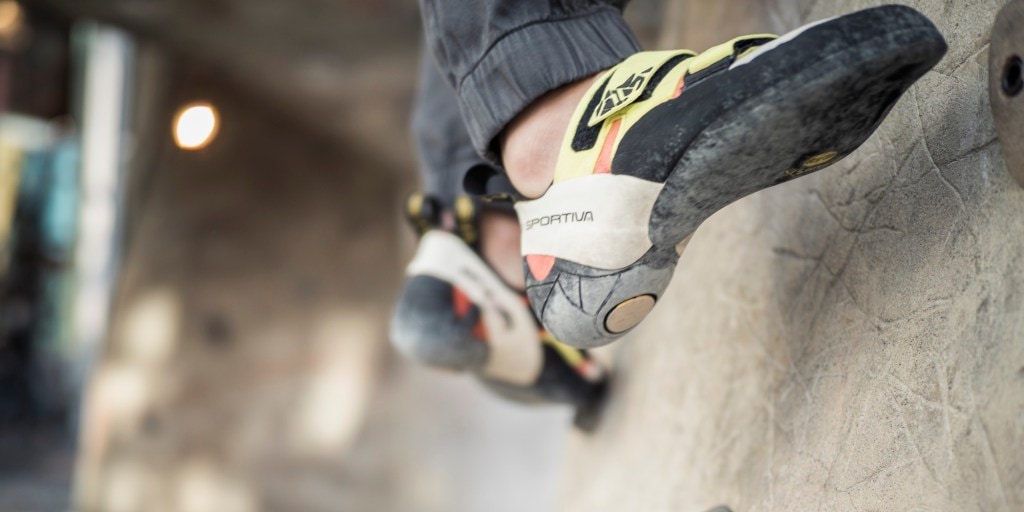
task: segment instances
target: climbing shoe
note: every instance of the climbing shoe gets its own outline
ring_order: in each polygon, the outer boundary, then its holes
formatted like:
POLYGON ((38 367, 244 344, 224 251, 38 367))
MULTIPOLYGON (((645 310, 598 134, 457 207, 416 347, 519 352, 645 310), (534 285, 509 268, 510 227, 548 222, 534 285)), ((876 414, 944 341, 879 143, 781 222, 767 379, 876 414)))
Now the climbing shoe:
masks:
POLYGON ((755 192, 824 169, 856 150, 876 129, 902 94, 941 59, 947 47, 942 36, 924 15, 906 6, 883 6, 813 23, 781 37, 758 35, 737 38, 698 55, 687 51, 642 52, 631 56, 598 77, 578 105, 563 141, 551 187, 539 198, 517 202, 529 301, 542 324, 561 341, 584 349, 609 343, 630 330, 645 318, 667 287, 685 242, 704 220, 730 203, 755 192))
POLYGON ((557 402, 570 404, 585 412, 594 410, 604 395, 605 371, 587 352, 561 343, 542 328, 530 309, 523 293, 510 287, 480 256, 478 214, 483 204, 467 196, 460 196, 449 206, 435 198, 418 194, 408 200, 407 214, 419 237, 419 247, 406 271, 407 277, 391 319, 390 332, 393 345, 401 352, 415 360, 434 367, 476 373, 487 386, 505 397, 524 402, 557 402))

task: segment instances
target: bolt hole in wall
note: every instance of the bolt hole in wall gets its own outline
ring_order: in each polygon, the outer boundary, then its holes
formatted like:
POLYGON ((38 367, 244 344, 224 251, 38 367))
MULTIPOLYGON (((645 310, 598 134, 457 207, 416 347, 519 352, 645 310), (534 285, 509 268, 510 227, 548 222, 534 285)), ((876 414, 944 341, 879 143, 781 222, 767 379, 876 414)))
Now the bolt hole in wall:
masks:
POLYGON ((1011 97, 1017 96, 1024 88, 1024 61, 1019 55, 1014 55, 1008 58, 1003 70, 1002 83, 1002 88, 1005 94, 1011 97))

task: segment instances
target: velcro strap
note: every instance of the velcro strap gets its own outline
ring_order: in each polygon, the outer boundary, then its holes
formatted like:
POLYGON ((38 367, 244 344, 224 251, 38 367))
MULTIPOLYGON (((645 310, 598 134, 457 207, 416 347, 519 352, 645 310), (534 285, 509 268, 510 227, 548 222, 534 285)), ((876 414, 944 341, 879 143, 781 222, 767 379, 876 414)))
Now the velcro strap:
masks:
POLYGON ((692 55, 689 51, 672 50, 670 51, 642 52, 629 57, 611 70, 601 100, 589 121, 588 126, 594 126, 602 122, 635 101, 640 97, 651 78, 661 66, 671 59, 681 54, 692 55))

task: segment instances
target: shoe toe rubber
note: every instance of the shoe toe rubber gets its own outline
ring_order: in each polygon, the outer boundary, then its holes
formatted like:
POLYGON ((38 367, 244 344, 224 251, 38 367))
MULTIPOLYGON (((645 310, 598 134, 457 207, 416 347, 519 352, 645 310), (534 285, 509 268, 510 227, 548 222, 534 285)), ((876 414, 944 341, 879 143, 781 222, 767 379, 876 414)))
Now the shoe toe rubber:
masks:
MULTIPOLYGON (((654 206, 648 231, 655 244, 671 245, 680 242, 716 211, 747 195, 829 167, 857 149, 874 133, 898 99, 945 55, 945 41, 931 22, 917 11, 901 6, 886 6, 855 13, 809 29, 799 37, 745 64, 695 86, 689 98, 667 108, 660 116, 680 115, 694 102, 714 103, 715 88, 733 89, 711 121, 686 145, 654 206)), ((653 115, 648 122, 657 122, 659 117, 653 115)), ((659 131, 656 125, 646 131, 659 131)))

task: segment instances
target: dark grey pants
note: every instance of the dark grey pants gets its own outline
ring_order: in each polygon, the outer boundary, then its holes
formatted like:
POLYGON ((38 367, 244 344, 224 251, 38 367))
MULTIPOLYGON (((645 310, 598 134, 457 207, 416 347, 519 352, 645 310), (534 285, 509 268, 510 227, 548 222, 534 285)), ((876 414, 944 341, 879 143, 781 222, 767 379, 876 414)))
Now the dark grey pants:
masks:
POLYGON ((415 99, 411 122, 413 139, 419 160, 424 192, 436 197, 446 205, 452 205, 456 195, 462 193, 464 176, 471 170, 478 167, 485 167, 495 172, 497 167, 483 159, 474 149, 457 105, 454 90, 442 77, 432 57, 425 51, 420 66, 418 87, 415 99))
POLYGON ((532 102, 547 92, 596 73, 615 64, 639 50, 639 45, 620 14, 625 0, 420 0, 429 56, 424 56, 413 118, 413 134, 422 165, 425 190, 446 200, 461 190, 462 177, 472 168, 486 166, 497 168, 501 161, 493 141, 511 120, 532 102))

